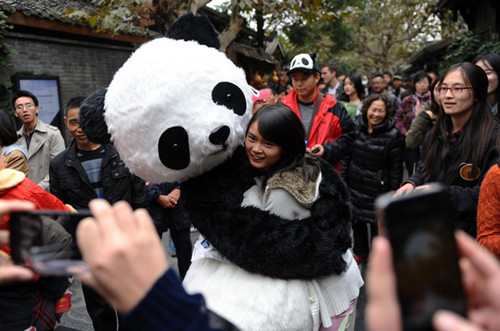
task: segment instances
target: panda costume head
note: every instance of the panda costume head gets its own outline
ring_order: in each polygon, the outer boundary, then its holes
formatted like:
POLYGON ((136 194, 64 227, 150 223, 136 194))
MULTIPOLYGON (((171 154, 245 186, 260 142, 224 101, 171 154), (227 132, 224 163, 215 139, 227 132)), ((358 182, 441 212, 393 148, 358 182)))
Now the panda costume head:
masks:
POLYGON ((219 44, 216 31, 205 17, 191 14, 186 14, 172 25, 168 33, 169 38, 159 38, 142 45, 116 73, 109 87, 96 93, 85 101, 81 108, 80 125, 91 141, 103 143, 110 139, 129 169, 138 176, 154 183, 182 181, 201 174, 224 162, 243 141, 247 124, 251 116, 252 92, 246 81, 244 71, 233 64, 226 56, 216 48, 219 44), (192 35, 196 36, 203 44, 189 39, 192 35), (193 26, 198 27, 200 31, 193 31, 193 26))

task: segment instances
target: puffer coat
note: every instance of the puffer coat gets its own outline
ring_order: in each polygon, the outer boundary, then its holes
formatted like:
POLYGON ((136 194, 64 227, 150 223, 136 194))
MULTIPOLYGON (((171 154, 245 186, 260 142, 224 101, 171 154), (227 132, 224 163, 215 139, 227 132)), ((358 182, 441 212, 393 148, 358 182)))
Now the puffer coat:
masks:
POLYGON ((355 223, 364 222, 376 222, 374 206, 375 199, 381 194, 389 191, 398 189, 402 181, 403 169, 403 154, 402 150, 403 142, 399 132, 395 129, 393 119, 387 118, 380 124, 374 127, 372 133, 368 133, 368 125, 366 115, 362 114, 355 118, 356 130, 356 135, 348 154, 342 161, 342 175, 349 189, 353 206, 353 219, 355 223))

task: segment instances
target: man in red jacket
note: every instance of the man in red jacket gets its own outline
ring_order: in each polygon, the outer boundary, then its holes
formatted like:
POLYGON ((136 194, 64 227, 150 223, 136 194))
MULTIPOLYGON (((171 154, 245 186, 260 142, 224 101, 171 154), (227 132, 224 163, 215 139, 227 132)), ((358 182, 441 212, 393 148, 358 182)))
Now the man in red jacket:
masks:
POLYGON ((306 143, 308 150, 330 162, 340 172, 339 160, 343 157, 345 149, 349 148, 354 132, 354 123, 345 108, 341 103, 336 101, 334 96, 330 94, 324 95, 318 89, 317 84, 320 79, 320 71, 318 65, 315 60, 317 54, 313 53, 309 54, 299 54, 292 59, 288 74, 291 78, 294 89, 280 101, 291 109, 301 120, 304 126, 308 139, 306 143))

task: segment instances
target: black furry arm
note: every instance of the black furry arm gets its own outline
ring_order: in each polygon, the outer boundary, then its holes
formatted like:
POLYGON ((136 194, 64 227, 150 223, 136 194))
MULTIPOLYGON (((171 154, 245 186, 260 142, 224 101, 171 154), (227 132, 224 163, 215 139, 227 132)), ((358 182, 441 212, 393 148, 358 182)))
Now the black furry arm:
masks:
POLYGON ((282 279, 309 279, 334 273, 339 274, 346 270, 347 266, 342 256, 353 243, 350 236, 351 214, 348 190, 338 174, 330 165, 323 163, 322 168, 323 179, 320 185, 320 197, 314 204, 311 210, 312 216, 306 219, 291 221, 253 207, 241 207, 244 192, 253 184, 253 175, 246 172, 239 172, 246 156, 238 150, 231 159, 208 173, 182 184, 184 202, 192 218, 193 223, 206 238, 229 260, 248 271, 282 279))

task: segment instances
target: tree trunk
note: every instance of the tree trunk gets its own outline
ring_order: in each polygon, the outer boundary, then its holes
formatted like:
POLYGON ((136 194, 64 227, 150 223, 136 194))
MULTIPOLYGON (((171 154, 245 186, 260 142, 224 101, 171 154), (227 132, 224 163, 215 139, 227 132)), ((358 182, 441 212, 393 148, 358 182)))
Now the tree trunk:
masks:
POLYGON ((245 24, 244 18, 239 15, 239 3, 237 0, 232 7, 232 12, 230 22, 228 26, 222 32, 219 36, 219 39, 221 44, 220 51, 225 52, 231 43, 236 37, 240 31, 244 28, 245 24))
POLYGON ((257 45, 259 48, 263 48, 264 46, 264 32, 263 27, 264 23, 263 12, 262 10, 257 9, 255 15, 256 20, 257 24, 257 45))

